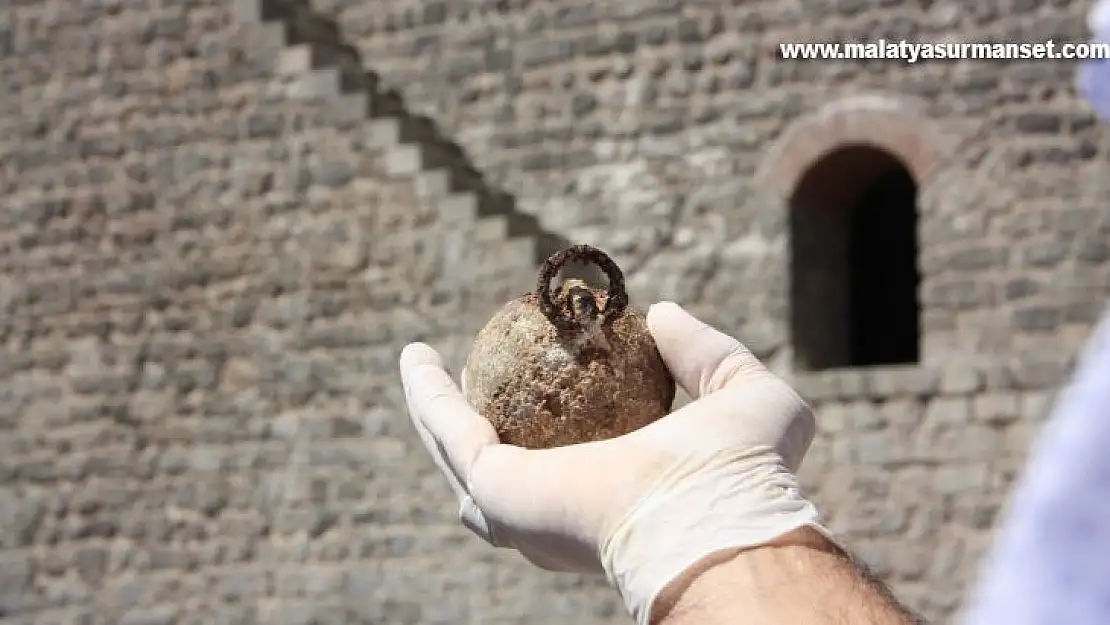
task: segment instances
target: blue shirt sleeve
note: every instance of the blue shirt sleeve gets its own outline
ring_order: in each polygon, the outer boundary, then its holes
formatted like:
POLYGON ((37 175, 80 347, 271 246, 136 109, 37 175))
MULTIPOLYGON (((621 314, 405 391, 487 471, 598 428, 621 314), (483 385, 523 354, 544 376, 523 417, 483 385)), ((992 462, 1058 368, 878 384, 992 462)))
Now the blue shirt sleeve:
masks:
MULTIPOLYGON (((1096 115, 1104 121, 1110 121, 1110 59, 1087 59, 1079 62, 1076 77, 1077 91, 1086 101, 1096 115)), ((1098 0, 1091 7, 1087 17, 1088 27, 1093 34, 1092 43, 1110 43, 1110 1, 1098 0)))
MULTIPOLYGON (((1105 121, 1110 120, 1110 59, 1092 59, 1080 62, 1076 75, 1077 91, 1101 120, 1105 121)), ((1101 34, 1094 39, 1093 43, 1110 43, 1110 33, 1101 34)))
POLYGON ((1063 391, 1031 454, 1025 473, 1014 494, 1009 515, 987 560, 980 585, 971 597, 961 623, 965 625, 1110 625, 1110 312, 1109 308, 1087 347, 1071 381, 1063 391))

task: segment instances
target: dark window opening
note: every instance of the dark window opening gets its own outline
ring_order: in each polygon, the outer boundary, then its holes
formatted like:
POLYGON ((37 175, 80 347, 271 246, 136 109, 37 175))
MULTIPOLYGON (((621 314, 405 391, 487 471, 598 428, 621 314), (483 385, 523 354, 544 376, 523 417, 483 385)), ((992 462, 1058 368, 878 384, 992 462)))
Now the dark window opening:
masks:
POLYGON ((920 356, 920 329, 916 183, 906 168, 895 156, 869 146, 848 146, 827 154, 804 174, 791 201, 791 328, 796 368, 808 370, 917 363, 920 356))

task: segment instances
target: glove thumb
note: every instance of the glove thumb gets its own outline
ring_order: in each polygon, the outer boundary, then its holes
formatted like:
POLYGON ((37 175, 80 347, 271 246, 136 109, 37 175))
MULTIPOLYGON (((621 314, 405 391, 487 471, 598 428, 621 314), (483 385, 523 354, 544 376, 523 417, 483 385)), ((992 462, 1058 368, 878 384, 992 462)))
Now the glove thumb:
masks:
POLYGON ((662 357, 678 383, 692 398, 696 399, 720 389, 737 380, 771 375, 753 354, 737 340, 715 329, 695 317, 673 302, 660 302, 650 308, 647 315, 647 323, 662 357))

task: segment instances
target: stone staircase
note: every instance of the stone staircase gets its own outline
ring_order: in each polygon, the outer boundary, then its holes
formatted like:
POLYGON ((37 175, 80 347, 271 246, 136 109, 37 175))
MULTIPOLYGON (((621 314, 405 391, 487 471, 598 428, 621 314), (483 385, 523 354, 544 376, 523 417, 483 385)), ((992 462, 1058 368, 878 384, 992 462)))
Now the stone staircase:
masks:
POLYGON ((447 224, 455 227, 445 234, 448 258, 459 258, 465 253, 472 258, 455 271, 480 272, 484 255, 494 264, 500 259, 521 258, 517 250, 524 248, 536 267, 553 252, 570 245, 564 237, 545 229, 534 216, 519 211, 512 196, 489 186, 458 145, 444 137, 433 120, 409 113, 399 93, 382 90, 377 73, 366 69, 355 46, 345 42, 335 21, 313 10, 307 0, 234 0, 235 18, 277 52, 273 70, 290 82, 289 96, 327 102, 336 115, 348 122, 364 121, 377 146, 385 152, 386 173, 392 178, 411 180, 422 201, 433 202, 436 213, 447 224))

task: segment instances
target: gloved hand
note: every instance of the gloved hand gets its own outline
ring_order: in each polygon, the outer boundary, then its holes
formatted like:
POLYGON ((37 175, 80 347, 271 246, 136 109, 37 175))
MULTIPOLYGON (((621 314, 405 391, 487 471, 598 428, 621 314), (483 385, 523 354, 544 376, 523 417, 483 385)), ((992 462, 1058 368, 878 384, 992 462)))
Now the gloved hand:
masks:
POLYGON ((802 496, 794 475, 814 436, 814 418, 808 406, 785 382, 768 371, 741 343, 702 323, 673 303, 658 303, 648 311, 648 324, 663 358, 679 384, 696 401, 633 433, 615 439, 545 450, 532 450, 500 444, 492 426, 471 409, 434 350, 424 344, 411 344, 402 352, 400 365, 410 414, 423 442, 459 497, 461 522, 494 546, 516 549, 531 562, 547 570, 606 573, 639 625, 648 624, 653 601, 665 586, 702 558, 723 550, 763 545, 807 524, 824 533, 814 506, 802 496))

